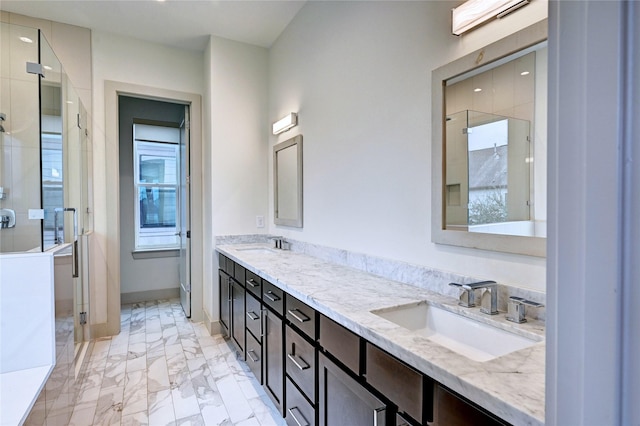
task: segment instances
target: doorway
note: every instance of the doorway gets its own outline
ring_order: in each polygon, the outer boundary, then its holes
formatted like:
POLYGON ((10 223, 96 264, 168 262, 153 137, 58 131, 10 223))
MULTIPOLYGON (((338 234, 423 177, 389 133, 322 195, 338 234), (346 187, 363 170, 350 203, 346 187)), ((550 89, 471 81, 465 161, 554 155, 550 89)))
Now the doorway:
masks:
POLYGON ((179 296, 186 316, 191 317, 190 252, 190 213, 189 178, 190 174, 189 147, 189 106, 181 103, 119 95, 118 100, 120 240, 120 303, 136 303, 154 300, 175 298, 179 296))
MULTIPOLYGON (((190 106, 190 174, 191 206, 190 218, 191 282, 191 321, 202 321, 204 317, 203 303, 204 271, 204 259, 203 206, 205 197, 203 185, 202 124, 202 96, 197 94, 135 84, 107 80, 104 87, 105 105, 105 122, 110 124, 104 127, 105 151, 104 200, 96 204, 96 209, 104 209, 104 222, 100 223, 100 228, 104 234, 98 233, 90 291, 92 308, 91 329, 92 337, 112 336, 119 333, 121 324, 121 267, 120 262, 122 253, 120 226, 120 199, 118 98, 122 95, 140 99, 156 100, 190 106)), ((211 276, 205 281, 210 282, 211 276)))

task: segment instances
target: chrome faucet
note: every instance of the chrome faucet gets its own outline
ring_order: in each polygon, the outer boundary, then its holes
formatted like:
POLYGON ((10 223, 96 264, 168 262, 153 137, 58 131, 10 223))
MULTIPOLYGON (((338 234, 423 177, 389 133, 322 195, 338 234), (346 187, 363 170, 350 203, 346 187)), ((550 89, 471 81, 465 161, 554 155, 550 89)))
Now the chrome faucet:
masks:
POLYGON ((448 283, 451 286, 459 287, 464 290, 460 297, 459 305, 466 307, 474 307, 476 297, 475 290, 482 289, 486 289, 485 294, 483 294, 481 301, 481 306, 480 311, 489 315, 494 315, 498 314, 497 303, 497 283, 494 281, 482 281, 468 284, 456 283, 448 283), (489 297, 485 297, 487 292, 489 292, 489 297))
POLYGON ((271 237, 270 239, 274 241, 274 248, 285 250, 291 249, 290 248, 290 243, 286 241, 284 237, 280 236, 276 236, 278 237, 271 237))
POLYGON ((508 313, 506 319, 512 322, 519 323, 523 323, 527 321, 525 314, 525 306, 527 306, 539 308, 544 306, 543 304, 518 297, 514 296, 510 296, 508 304, 508 313))

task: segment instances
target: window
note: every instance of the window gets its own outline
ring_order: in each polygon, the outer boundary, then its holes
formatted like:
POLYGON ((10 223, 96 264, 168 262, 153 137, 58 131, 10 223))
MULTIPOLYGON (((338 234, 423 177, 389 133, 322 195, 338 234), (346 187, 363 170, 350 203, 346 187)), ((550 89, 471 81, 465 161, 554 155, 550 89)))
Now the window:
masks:
POLYGON ((180 165, 179 144, 180 133, 178 128, 134 124, 134 194, 136 194, 135 205, 135 251, 179 248, 180 240, 177 234, 179 230, 179 170, 180 165))

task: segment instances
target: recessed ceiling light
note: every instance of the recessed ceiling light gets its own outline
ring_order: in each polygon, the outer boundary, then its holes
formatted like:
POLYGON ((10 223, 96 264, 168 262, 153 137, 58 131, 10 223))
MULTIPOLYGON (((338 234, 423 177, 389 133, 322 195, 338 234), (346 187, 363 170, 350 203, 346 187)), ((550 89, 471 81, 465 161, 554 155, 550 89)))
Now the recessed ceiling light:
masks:
POLYGON ((474 92, 480 92, 483 90, 480 88, 476 88, 475 87, 474 92))
POLYGON ((524 71, 520 73, 521 76, 525 76, 530 74, 530 72, 528 71, 524 71))
POLYGON ((23 42, 28 43, 33 43, 33 40, 27 37, 22 36, 22 37, 18 38, 23 42))

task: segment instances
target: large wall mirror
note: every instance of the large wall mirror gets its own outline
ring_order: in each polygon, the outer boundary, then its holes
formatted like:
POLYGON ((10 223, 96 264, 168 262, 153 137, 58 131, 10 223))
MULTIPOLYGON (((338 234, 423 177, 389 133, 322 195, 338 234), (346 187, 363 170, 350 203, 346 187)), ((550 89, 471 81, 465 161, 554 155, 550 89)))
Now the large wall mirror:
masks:
POLYGON ((295 227, 303 227, 303 200, 302 157, 302 135, 298 135, 273 147, 274 183, 274 224, 295 227))
POLYGON ((432 181, 432 240, 437 243, 545 257, 546 235, 546 192, 547 65, 547 21, 544 20, 480 50, 433 71, 432 78, 433 98, 432 181))

